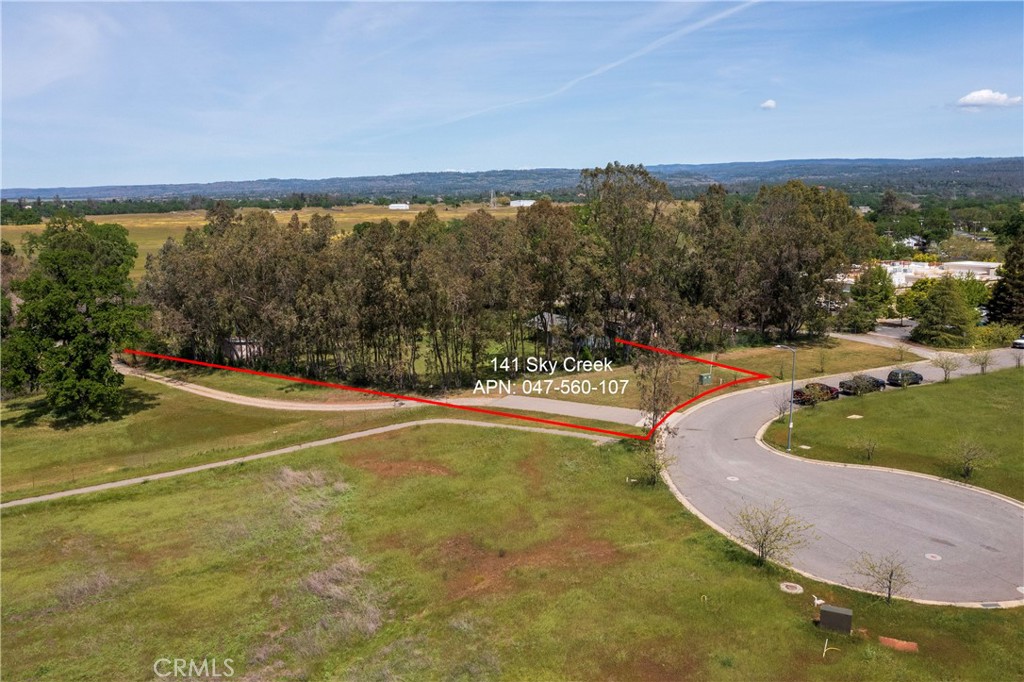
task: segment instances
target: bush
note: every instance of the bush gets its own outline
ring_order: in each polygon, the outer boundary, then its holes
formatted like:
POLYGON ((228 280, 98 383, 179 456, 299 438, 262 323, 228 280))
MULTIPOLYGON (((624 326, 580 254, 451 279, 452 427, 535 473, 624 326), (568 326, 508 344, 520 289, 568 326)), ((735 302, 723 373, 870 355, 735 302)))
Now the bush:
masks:
POLYGON ((1022 332, 1021 327, 1011 324, 993 323, 981 327, 977 327, 972 331, 971 340, 973 345, 985 348, 1008 347, 1012 341, 1020 336, 1022 332))
POLYGON ((859 302, 855 301, 845 307, 839 314, 837 320, 837 325, 842 331, 854 333, 865 333, 874 331, 876 324, 876 318, 872 310, 867 306, 859 302))

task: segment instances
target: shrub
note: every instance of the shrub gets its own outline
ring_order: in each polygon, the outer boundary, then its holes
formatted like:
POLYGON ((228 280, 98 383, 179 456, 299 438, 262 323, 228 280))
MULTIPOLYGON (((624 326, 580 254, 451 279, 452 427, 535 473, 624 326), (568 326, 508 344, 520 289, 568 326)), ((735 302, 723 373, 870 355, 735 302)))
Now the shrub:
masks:
POLYGON ((1004 347, 1009 346, 1012 341, 1020 336, 1022 331, 1020 327, 1012 324, 997 323, 993 323, 981 327, 977 327, 972 330, 971 340, 973 345, 984 348, 1004 347))

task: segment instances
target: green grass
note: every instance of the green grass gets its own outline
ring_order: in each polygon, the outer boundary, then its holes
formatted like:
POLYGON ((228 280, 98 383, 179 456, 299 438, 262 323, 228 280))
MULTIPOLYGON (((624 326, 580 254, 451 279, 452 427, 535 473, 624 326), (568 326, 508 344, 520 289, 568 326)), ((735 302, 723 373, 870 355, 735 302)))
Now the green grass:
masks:
POLYGON ((428 427, 96 495, 8 510, 2 514, 3 679, 149 679, 157 657, 232 659, 236 679, 588 679, 860 680, 1021 679, 1024 664, 1019 656, 1024 610, 989 611, 893 604, 796 576, 807 592, 798 596, 783 594, 777 583, 794 575, 755 568, 748 556, 686 512, 665 488, 636 488, 623 483, 634 467, 632 450, 624 444, 598 448, 574 439, 446 426, 428 427), (833 650, 822 660, 825 635, 812 625, 811 593, 854 610, 854 627, 867 629, 867 637, 827 635, 833 650), (921 654, 900 654, 878 646, 878 634, 919 642, 921 654))
MULTIPOLYGON (((56 427, 50 418, 39 415, 40 397, 4 401, 0 406, 0 437, 4 454, 0 462, 0 495, 4 501, 226 459, 403 421, 436 418, 460 418, 525 425, 522 421, 437 407, 395 410, 340 412, 293 412, 253 408, 204 398, 152 382, 130 377, 124 383, 136 411, 118 420, 66 429, 56 427)), ((554 417, 558 420, 631 433, 640 430, 598 421, 554 417)))
MULTIPOLYGON (((956 442, 964 438, 979 444, 993 457, 967 481, 1020 500, 1024 497, 1024 370, 1010 369, 955 379, 948 383, 937 383, 903 390, 890 388, 882 392, 822 404, 813 409, 801 409, 795 413, 793 452, 801 456, 829 461, 848 462, 897 468, 961 480, 949 460, 949 452, 956 442), (876 441, 877 448, 869 462, 864 458, 864 441, 876 441), (798 445, 809 445, 811 450, 801 450, 798 445), (861 415, 863 419, 847 419, 851 415, 861 415)), ((766 433, 765 440, 777 447, 785 448, 787 425, 774 422, 766 433)))
MULTIPOLYGON (((352 402, 376 398, 359 393, 309 386, 296 383, 227 371, 172 367, 155 370, 161 374, 215 389, 247 396, 315 402, 352 402)), ((823 344, 804 343, 797 346, 797 379, 803 379, 828 374, 851 372, 907 361, 919 360, 918 356, 908 353, 900 360, 893 349, 839 339, 831 339, 823 344)), ((547 394, 533 393, 537 397, 620 407, 639 408, 639 387, 631 364, 615 365, 610 372, 557 373, 552 377, 556 384, 562 379, 591 381, 594 388, 589 395, 569 395, 553 390, 547 394), (624 394, 601 393, 596 387, 602 379, 630 380, 624 394)), ((697 356, 724 364, 767 374, 775 380, 789 380, 792 366, 792 354, 778 349, 761 347, 757 348, 740 348, 717 354, 705 353, 697 356)), ((708 365, 691 361, 681 361, 674 391, 681 402, 711 387, 697 385, 698 375, 710 370, 708 365)), ((713 368, 713 386, 745 376, 737 372, 713 368)), ((472 390, 453 391, 448 397, 474 397, 472 390)), ((512 385, 517 388, 523 379, 519 377, 512 385)), ((736 387, 742 389, 752 385, 748 383, 736 387)), ((564 356, 556 356, 554 360, 562 360, 564 356)), ((490 397, 501 397, 496 393, 491 393, 490 397)))

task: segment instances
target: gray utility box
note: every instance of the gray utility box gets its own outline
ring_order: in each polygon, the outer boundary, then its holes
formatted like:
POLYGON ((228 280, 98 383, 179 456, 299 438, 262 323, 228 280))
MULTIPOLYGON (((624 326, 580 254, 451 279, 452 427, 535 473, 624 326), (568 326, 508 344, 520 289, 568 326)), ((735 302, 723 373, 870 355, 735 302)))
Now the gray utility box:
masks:
POLYGON ((829 605, 822 605, 820 608, 820 620, 819 624, 820 628, 845 634, 850 634, 852 630, 852 610, 840 607, 829 605))
POLYGON ((712 381, 712 373, 701 373, 699 376, 699 385, 710 385, 712 381))

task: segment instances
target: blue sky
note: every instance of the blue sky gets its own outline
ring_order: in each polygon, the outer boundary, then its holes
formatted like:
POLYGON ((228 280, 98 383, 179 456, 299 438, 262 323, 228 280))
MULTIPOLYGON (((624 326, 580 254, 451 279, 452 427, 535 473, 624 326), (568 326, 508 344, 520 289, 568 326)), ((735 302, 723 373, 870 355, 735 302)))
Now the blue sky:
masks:
POLYGON ((650 164, 838 157, 1018 156, 1024 153, 1024 2, 987 3, 730 3, 560 2, 536 3, 22 3, 2 2, 2 187, 200 182, 281 177, 315 178, 424 171, 596 166, 612 160, 650 164))

